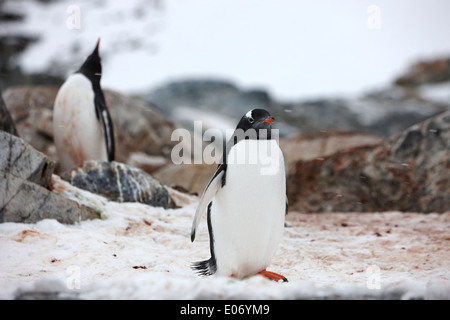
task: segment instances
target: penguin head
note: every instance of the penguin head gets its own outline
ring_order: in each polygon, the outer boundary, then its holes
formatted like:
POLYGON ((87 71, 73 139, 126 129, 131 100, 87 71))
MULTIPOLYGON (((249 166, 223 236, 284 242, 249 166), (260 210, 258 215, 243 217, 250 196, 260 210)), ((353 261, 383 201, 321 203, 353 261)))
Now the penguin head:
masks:
POLYGON ((101 59, 99 55, 99 49, 100 39, 98 39, 96 46, 94 50, 86 59, 83 64, 77 72, 77 73, 81 73, 91 80, 93 82, 99 82, 101 78, 102 70, 101 59))
POLYGON ((245 114, 241 119, 236 128, 236 130, 240 129, 247 133, 252 128, 256 133, 256 139, 271 139, 271 135, 272 123, 274 122, 275 118, 271 116, 269 112, 263 109, 252 109, 245 114), (267 133, 267 136, 260 135, 261 129, 267 133))
POLYGON ((269 112, 263 109, 252 109, 245 114, 240 120, 233 134, 225 146, 222 160, 225 164, 227 161, 227 157, 231 148, 239 142, 243 140, 272 140, 272 123, 274 122, 275 118, 271 116, 269 112))

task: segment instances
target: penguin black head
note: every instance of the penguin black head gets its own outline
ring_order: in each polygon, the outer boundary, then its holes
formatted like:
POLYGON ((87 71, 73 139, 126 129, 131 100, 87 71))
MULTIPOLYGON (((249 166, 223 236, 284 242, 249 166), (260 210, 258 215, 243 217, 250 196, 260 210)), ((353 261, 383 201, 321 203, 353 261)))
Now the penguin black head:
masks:
MULTIPOLYGON (((240 120, 232 136, 229 140, 224 147, 224 150, 222 160, 222 165, 226 165, 227 161, 227 157, 231 148, 239 142, 243 140, 272 140, 272 123, 274 122, 275 118, 271 116, 269 112, 263 109, 252 109, 245 114, 240 120)), ((226 183, 222 181, 223 185, 226 183)))
POLYGON ((77 72, 77 73, 81 73, 93 82, 99 82, 101 78, 102 70, 101 59, 99 55, 99 49, 100 39, 98 39, 96 46, 93 52, 88 56, 83 64, 77 72))
MULTIPOLYGON (((271 116, 269 112, 263 109, 252 109, 243 116, 237 126, 235 130, 242 130, 247 133, 252 129, 256 134, 255 139, 271 139, 271 135, 272 123, 274 122, 275 118, 271 116)), ((251 135, 245 138, 251 138, 251 135)))

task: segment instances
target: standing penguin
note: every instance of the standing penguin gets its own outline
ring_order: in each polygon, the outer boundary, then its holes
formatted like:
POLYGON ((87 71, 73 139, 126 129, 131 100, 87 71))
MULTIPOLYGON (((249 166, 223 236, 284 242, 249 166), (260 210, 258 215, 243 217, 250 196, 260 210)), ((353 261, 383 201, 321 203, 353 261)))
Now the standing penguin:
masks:
POLYGON ((98 40, 95 49, 87 58, 78 71, 71 75, 60 88, 55 100, 53 115, 53 127, 54 139, 62 172, 81 166, 87 160, 114 161, 115 147, 113 124, 100 84, 102 69, 99 53, 99 46, 100 40, 98 40))
POLYGON ((266 270, 279 245, 283 234, 285 215, 287 211, 286 184, 283 154, 271 133, 271 125, 274 120, 266 110, 260 109, 253 109, 243 116, 238 124, 232 137, 227 143, 222 162, 207 185, 203 193, 193 221, 191 233, 191 241, 195 240, 195 234, 201 217, 206 210, 209 235, 211 258, 207 260, 194 263, 192 268, 202 275, 210 275, 214 274, 239 278, 259 274, 275 281, 287 281, 286 277, 266 270))

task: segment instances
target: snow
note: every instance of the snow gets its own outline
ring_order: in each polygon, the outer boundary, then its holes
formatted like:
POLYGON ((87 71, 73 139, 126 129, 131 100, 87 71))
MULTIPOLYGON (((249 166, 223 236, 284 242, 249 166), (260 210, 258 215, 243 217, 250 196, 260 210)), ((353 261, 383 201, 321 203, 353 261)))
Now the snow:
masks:
POLYGON ((235 2, 224 0, 157 0, 99 1, 63 0, 47 4, 29 0, 15 1, 9 0, 5 6, 26 14, 25 22, 3 25, 3 32, 12 33, 22 32, 40 37, 40 41, 29 48, 17 61, 26 71, 39 71, 58 68, 68 74, 77 69, 83 59, 92 51, 97 39, 101 38, 100 52, 103 58, 103 86, 125 93, 143 92, 173 79, 205 77, 230 80, 243 87, 262 87, 279 99, 295 99, 307 97, 342 94, 353 94, 384 85, 416 59, 447 55, 450 51, 449 38, 450 22, 446 14, 450 9, 450 3, 445 0, 416 1, 402 0, 395 1, 379 0, 375 2, 355 0, 296 1, 250 0, 235 2), (80 29, 73 28, 73 6, 79 7, 80 29), (378 19, 374 25, 369 22, 378 19), (376 11, 380 15, 372 16, 376 11))
MULTIPOLYGON (((101 38, 100 50, 103 60, 102 86, 125 93, 144 92, 169 80, 192 77, 207 77, 231 80, 244 87, 259 86, 269 90, 276 98, 295 99, 301 97, 356 92, 385 83, 414 60, 426 56, 432 57, 449 52, 449 1, 443 0, 422 2, 377 0, 376 4, 381 12, 380 30, 367 28, 369 1, 290 1, 248 0, 237 3, 224 0, 97 1, 63 0, 44 4, 35 0, 7 1, 6 6, 27 15, 23 22, 2 25, 1 34, 21 32, 41 37, 17 60, 21 67, 30 72, 47 70, 69 74, 75 71, 101 38), (79 6, 81 15, 80 30, 67 27, 70 6, 79 6)), ((450 298, 450 213, 430 214, 390 212, 367 214, 354 213, 308 214, 290 212, 281 245, 269 269, 287 276, 289 283, 278 284, 256 276, 241 280, 219 277, 199 277, 190 268, 191 262, 209 258, 209 243, 205 221, 201 222, 195 243, 190 243, 190 228, 197 204, 196 200, 179 209, 162 209, 135 203, 116 203, 70 186, 58 180, 60 192, 101 212, 102 219, 81 222, 74 225, 65 225, 53 220, 44 220, 36 224, 0 223, 0 299, 12 299, 22 293, 40 291, 64 292, 65 296, 86 299, 185 299, 218 298, 288 299, 334 297, 431 298, 450 298)), ((447 84, 437 87, 421 87, 422 93, 445 101, 449 93, 447 84)), ((196 117, 192 109, 182 108, 179 113, 196 117)), ((230 119, 224 118, 217 126, 225 126, 230 119)))
POLYGON ((27 292, 62 292, 61 297, 74 297, 84 299, 198 299, 203 298, 236 299, 286 299, 335 297, 354 298, 450 298, 450 251, 448 232, 450 225, 450 214, 419 214, 392 212, 369 214, 305 214, 290 212, 281 245, 269 269, 284 275, 289 279, 289 283, 276 283, 258 276, 240 280, 217 276, 199 277, 190 268, 191 262, 209 258, 209 243, 206 222, 202 220, 195 243, 190 243, 190 228, 197 204, 196 200, 181 208, 167 210, 136 203, 116 203, 71 186, 54 176, 55 191, 94 207, 101 212, 102 219, 84 221, 74 225, 64 225, 54 220, 44 220, 34 224, 8 223, 0 224, 0 299, 10 299, 27 292))
POLYGON ((419 87, 419 92, 420 96, 424 99, 435 103, 439 103, 443 105, 448 105, 448 101, 450 101, 450 81, 437 84, 424 84, 419 87))

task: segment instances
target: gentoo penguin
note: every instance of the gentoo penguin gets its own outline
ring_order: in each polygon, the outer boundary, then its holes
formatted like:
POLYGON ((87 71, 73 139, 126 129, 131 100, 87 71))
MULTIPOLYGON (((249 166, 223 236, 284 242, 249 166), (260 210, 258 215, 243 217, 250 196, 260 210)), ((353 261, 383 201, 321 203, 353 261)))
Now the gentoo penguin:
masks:
POLYGON ((236 277, 241 279, 252 275, 259 274, 275 281, 288 281, 284 276, 266 270, 280 243, 283 232, 285 216, 287 212, 286 184, 283 154, 279 147, 277 142, 272 136, 272 129, 271 125, 274 119, 265 109, 252 109, 241 118, 231 139, 227 142, 222 161, 212 178, 207 185, 202 195, 194 217, 191 233, 191 241, 194 241, 201 216, 207 210, 207 222, 209 234, 211 259, 194 263, 191 267, 201 275, 215 275, 236 277))
POLYGON ((98 40, 95 49, 87 58, 78 71, 71 75, 60 88, 55 100, 53 114, 53 127, 54 139, 62 172, 81 166, 87 160, 113 161, 115 154, 115 144, 112 120, 100 85, 102 71, 101 60, 99 54, 99 46, 100 40, 98 40))

